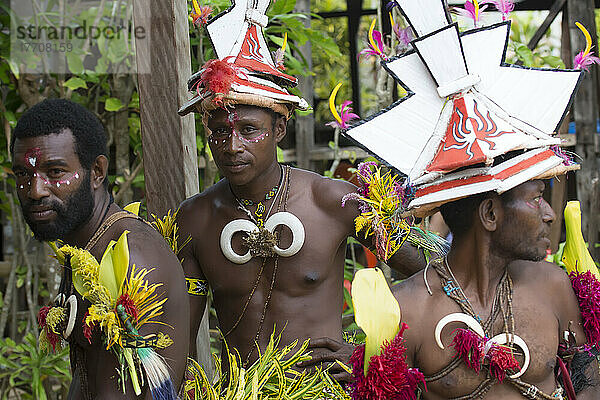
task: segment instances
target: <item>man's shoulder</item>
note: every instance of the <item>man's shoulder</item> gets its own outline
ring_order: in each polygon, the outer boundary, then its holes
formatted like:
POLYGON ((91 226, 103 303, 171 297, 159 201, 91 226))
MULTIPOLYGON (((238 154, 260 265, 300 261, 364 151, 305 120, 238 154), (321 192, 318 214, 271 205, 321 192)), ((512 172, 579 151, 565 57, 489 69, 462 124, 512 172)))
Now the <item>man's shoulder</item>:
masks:
POLYGON ((570 288, 570 281, 565 271, 560 267, 553 263, 545 261, 538 261, 516 260, 509 265, 509 270, 512 277, 516 284, 531 285, 544 285, 554 290, 570 288))
POLYGON ((356 186, 344 180, 329 178, 310 171, 294 168, 292 171, 292 178, 295 175, 298 182, 302 184, 303 187, 310 190, 311 196, 319 202, 326 206, 332 204, 334 204, 339 207, 343 196, 356 190, 356 186))
POLYGON ((131 251, 151 251, 155 254, 158 252, 170 252, 170 249, 162 235, 152 226, 150 224, 139 218, 123 218, 115 223, 111 228, 109 233, 113 240, 117 240, 124 231, 128 231, 127 237, 129 247, 131 251))
POLYGON ((202 192, 192 196, 182 202, 179 208, 180 215, 194 213, 211 207, 217 199, 221 198, 224 194, 224 190, 228 188, 225 180, 220 180, 220 181, 204 190, 202 192))
MULTIPOLYGON (((391 289, 394 296, 399 303, 404 315, 406 310, 411 313, 418 314, 426 307, 432 296, 429 295, 428 289, 424 278, 423 271, 419 271, 408 278, 394 285, 391 289)), ((438 283, 437 277, 433 271, 430 268, 427 272, 427 281, 438 283)), ((437 289, 437 286, 432 286, 432 288, 437 289)))

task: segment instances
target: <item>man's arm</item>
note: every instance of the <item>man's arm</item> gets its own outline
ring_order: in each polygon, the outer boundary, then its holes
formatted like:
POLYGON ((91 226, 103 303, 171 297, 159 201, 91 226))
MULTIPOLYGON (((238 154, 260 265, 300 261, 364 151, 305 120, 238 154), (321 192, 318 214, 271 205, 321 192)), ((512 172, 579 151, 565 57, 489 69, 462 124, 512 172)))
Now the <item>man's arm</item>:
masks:
POLYGON ((190 314, 189 325, 190 329, 189 340, 189 353, 190 357, 195 359, 197 355, 196 340, 199 327, 202 320, 206 305, 208 290, 208 284, 201 269, 194 252, 194 244, 195 240, 192 225, 193 218, 191 216, 193 210, 189 202, 184 202, 179 211, 177 217, 177 223, 179 230, 178 242, 180 250, 178 256, 183 268, 187 284, 186 291, 189 303, 190 314), (188 238, 192 239, 186 244, 188 238))
MULTIPOLYGON (((324 180, 329 186, 315 191, 316 195, 323 197, 322 202, 327 207, 329 212, 339 216, 340 220, 347 227, 348 235, 353 237, 366 247, 372 249, 373 247, 372 236, 365 237, 362 232, 357 234, 355 230, 355 218, 361 214, 356 200, 349 200, 345 202, 344 207, 342 207, 342 201, 343 197, 350 193, 356 193, 357 187, 345 181, 340 181, 324 180)), ((403 246, 391 257, 385 262, 391 267, 403 275, 407 277, 424 268, 426 264, 425 258, 422 251, 405 241, 403 246)))

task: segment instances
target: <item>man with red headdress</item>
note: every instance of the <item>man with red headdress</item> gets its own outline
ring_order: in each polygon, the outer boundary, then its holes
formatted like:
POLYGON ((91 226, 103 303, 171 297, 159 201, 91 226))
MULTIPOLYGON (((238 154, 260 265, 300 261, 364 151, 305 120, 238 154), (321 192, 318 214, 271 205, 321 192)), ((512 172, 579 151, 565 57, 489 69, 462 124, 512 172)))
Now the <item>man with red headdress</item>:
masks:
MULTIPOLYGON (((360 213, 355 203, 341 207, 341 198, 357 189, 347 182, 325 178, 314 173, 279 164, 276 155, 277 145, 286 134, 286 125, 295 110, 309 108, 305 100, 287 92, 298 80, 278 69, 266 45, 262 30, 267 23, 265 12, 271 0, 240 1, 206 26, 218 58, 210 61, 189 80, 189 88, 195 96, 179 110, 182 115, 194 111, 201 113, 211 153, 224 180, 182 203, 178 217, 181 241, 192 238, 180 253, 189 286, 192 321, 192 347, 205 306, 207 289, 211 288, 221 331, 229 346, 239 352, 242 361, 246 366, 258 357, 257 347, 264 349, 274 328, 284 329, 281 344, 311 338, 312 359, 303 366, 339 360, 347 363, 351 347, 343 344, 341 319, 343 272, 347 237, 354 234, 354 218, 360 213)), ((412 247, 404 245, 391 262, 406 272, 414 271, 424 266, 423 257, 412 247)), ((332 370, 340 380, 348 377, 337 364, 332 370)))

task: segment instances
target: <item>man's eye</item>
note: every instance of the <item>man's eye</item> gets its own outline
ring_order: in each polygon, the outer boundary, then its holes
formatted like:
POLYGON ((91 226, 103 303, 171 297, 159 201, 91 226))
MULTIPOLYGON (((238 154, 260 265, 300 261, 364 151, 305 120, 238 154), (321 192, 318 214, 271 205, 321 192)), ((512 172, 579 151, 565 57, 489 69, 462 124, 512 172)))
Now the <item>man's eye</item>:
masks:
POLYGON ((220 135, 225 135, 229 134, 229 132, 227 128, 222 127, 220 128, 216 128, 212 130, 213 134, 220 135))
POLYGON ((250 134, 255 133, 258 129, 256 127, 252 126, 246 126, 242 129, 242 133, 245 134, 250 134))
POLYGON ((63 170, 55 168, 49 170, 48 175, 51 178, 55 178, 59 177, 63 174, 63 170))
POLYGON ((28 173, 25 171, 19 170, 21 171, 14 171, 14 173, 15 177, 20 178, 24 178, 28 176, 28 173))

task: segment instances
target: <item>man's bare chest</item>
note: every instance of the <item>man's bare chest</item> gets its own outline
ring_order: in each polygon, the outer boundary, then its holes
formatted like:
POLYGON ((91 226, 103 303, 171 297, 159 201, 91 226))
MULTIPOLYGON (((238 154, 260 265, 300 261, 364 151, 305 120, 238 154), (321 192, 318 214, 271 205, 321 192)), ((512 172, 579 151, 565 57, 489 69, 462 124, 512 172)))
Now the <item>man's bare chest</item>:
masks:
MULTIPOLYGON (((213 215, 210 225, 206 227, 206 232, 202 237, 194 238, 195 256, 205 277, 210 283, 213 292, 223 291, 232 294, 246 294, 260 275, 258 290, 269 285, 274 272, 277 274, 275 289, 283 287, 293 291, 311 290, 331 279, 340 280, 343 272, 343 264, 345 252, 346 236, 342 224, 337 222, 333 216, 325 215, 316 208, 308 212, 304 209, 289 207, 286 211, 295 216, 302 225, 303 235, 303 244, 292 256, 275 254, 270 257, 252 257, 246 262, 240 263, 232 262, 231 257, 227 257, 223 247, 223 232, 227 225, 236 220, 250 221, 238 210, 230 210, 213 215)), ((290 248, 299 233, 282 223, 271 230, 276 239, 277 247, 284 250, 290 248)), ((236 255, 246 255, 249 251, 246 232, 236 232, 225 240, 236 255)))
MULTIPOLYGON (((507 372, 507 375, 514 375, 522 370, 524 374, 518 378, 543 390, 551 393, 554 389, 554 370, 559 341, 559 322, 548 303, 531 302, 528 295, 523 296, 517 289, 512 307, 512 318, 514 318, 514 334, 522 340, 523 345, 513 345, 513 353, 519 365, 519 371, 507 372)), ((422 333, 414 363, 428 378, 428 386, 433 394, 438 393, 442 398, 457 397, 476 391, 486 379, 496 382, 488 357, 482 364, 479 372, 467 367, 463 362, 453 363, 456 358, 458 346, 457 342, 453 342, 459 329, 467 327, 461 322, 450 323, 441 332, 440 339, 445 348, 441 349, 436 342, 434 332, 438 321, 447 314, 458 311, 450 307, 441 307, 434 314, 422 333)), ((496 318, 492 329, 487 329, 486 337, 502 336, 508 330, 512 331, 513 321, 509 319, 505 320, 501 314, 496 318)), ((519 394, 506 380, 502 386, 495 382, 491 387, 490 394, 494 392, 501 398, 508 398, 509 394, 519 394)))

